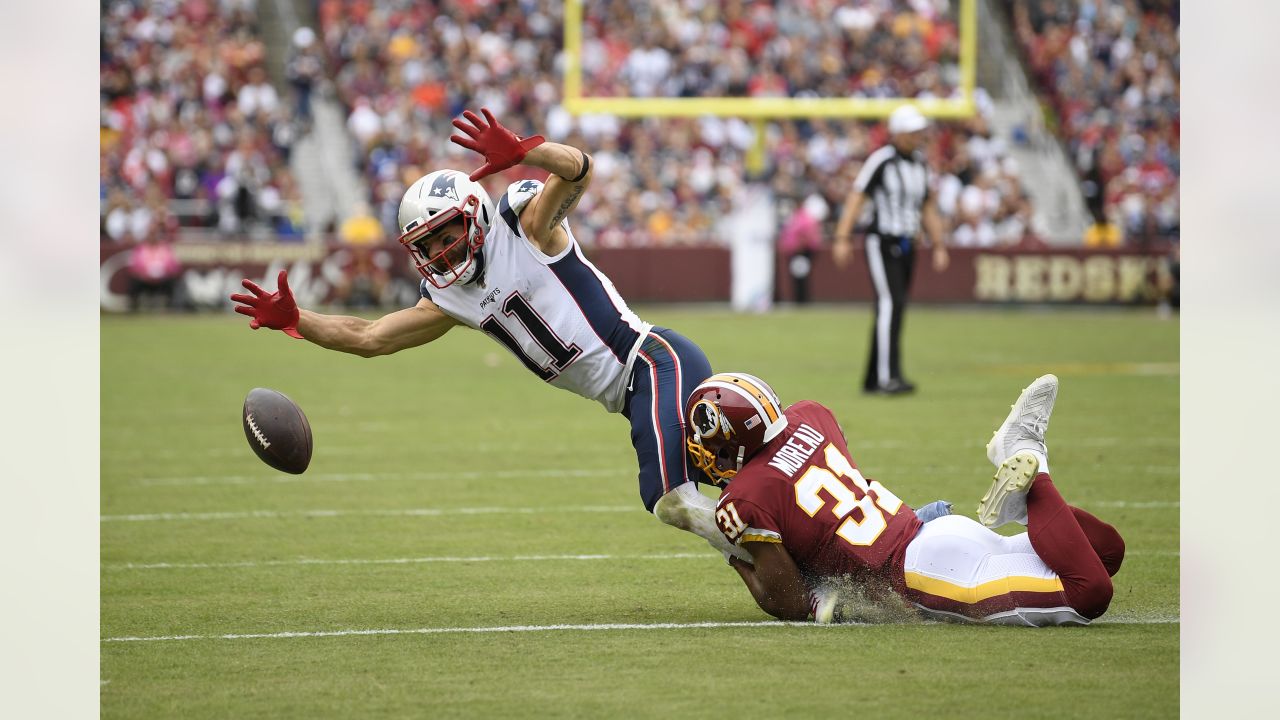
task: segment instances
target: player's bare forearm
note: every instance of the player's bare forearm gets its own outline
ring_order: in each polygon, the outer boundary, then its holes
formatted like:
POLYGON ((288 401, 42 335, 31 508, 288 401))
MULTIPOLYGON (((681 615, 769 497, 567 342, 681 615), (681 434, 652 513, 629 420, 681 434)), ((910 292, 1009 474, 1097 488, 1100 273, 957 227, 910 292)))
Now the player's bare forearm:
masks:
POLYGON ((525 158, 525 164, 546 170, 551 174, 532 206, 532 223, 526 223, 526 227, 538 241, 547 240, 577 205, 591 182, 591 159, 589 155, 574 147, 555 142, 545 142, 529 151, 525 158))
POLYGON ((385 355, 434 341, 457 323, 424 298, 417 306, 390 313, 374 321, 352 316, 327 315, 300 309, 298 329, 305 339, 328 349, 369 357, 385 355))
POLYGON ((573 181, 583 175, 584 169, 587 173, 586 178, 577 181, 585 185, 590 172, 588 155, 584 152, 571 146, 553 142, 546 142, 528 151, 521 164, 533 166, 547 171, 554 176, 567 181, 573 181))
POLYGON ((739 573, 760 608, 769 615, 784 621, 805 621, 809 616, 808 589, 792 559, 785 549, 776 543, 752 542, 744 545, 752 554, 756 564, 750 565, 739 560, 731 563, 739 573))
POLYGON ((347 316, 327 315, 300 308, 298 329, 305 339, 328 349, 368 356, 364 351, 364 341, 367 336, 367 329, 373 322, 362 318, 347 316))

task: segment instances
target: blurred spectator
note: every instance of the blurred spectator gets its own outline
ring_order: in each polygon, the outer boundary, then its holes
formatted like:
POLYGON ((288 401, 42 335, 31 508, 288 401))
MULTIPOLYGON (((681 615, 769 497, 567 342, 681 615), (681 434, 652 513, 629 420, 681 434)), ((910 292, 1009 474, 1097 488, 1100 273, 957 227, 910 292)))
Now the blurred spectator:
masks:
POLYGON ((256 120, 260 115, 264 117, 270 116, 278 106, 278 96, 274 88, 267 81, 265 71, 260 67, 254 67, 249 73, 249 81, 240 87, 237 97, 237 106, 240 113, 248 120, 256 120))
POLYGON ((292 174, 283 170, 274 178, 274 184, 264 187, 260 195, 260 205, 269 218, 277 238, 286 241, 300 240, 304 238, 304 210, 297 184, 292 174))
POLYGON ((322 79, 324 68, 323 56, 315 42, 315 33, 310 27, 300 27, 294 32, 285 70, 287 79, 294 91, 295 109, 295 116, 304 127, 309 127, 312 121, 311 102, 311 95, 317 82, 322 79))
POLYGON ((371 214, 369 206, 365 203, 358 203, 349 217, 343 221, 339 228, 339 239, 348 245, 359 246, 373 245, 382 242, 385 236, 381 222, 371 214))
MULTIPOLYGON (((563 4, 552 0, 488 3, 443 0, 438 3, 409 3, 398 0, 318 0, 318 34, 359 155, 356 162, 370 184, 373 208, 389 235, 396 236, 395 211, 404 188, 433 167, 472 169, 473 160, 449 142, 452 119, 465 107, 488 106, 520 134, 543 128, 548 139, 595 148, 595 182, 575 212, 574 235, 584 244, 606 246, 730 242, 714 229, 744 181, 744 159, 755 138, 751 124, 736 118, 623 119, 608 115, 570 116, 560 104, 563 4)), ((951 97, 958 92, 958 38, 952 2, 883 0, 854 7, 827 0, 782 3, 688 0, 609 1, 584 5, 582 58, 584 94, 599 96, 951 97)), ((769 122, 765 174, 775 197, 797 205, 816 194, 835 210, 844 199, 859 163, 886 138, 882 123, 815 119, 769 122)), ((983 166, 1006 160, 1006 149, 991 137, 984 115, 971 122, 948 124, 935 130, 930 165, 941 169, 952 152, 972 155, 973 168, 950 180, 953 196, 976 180, 983 166)), ((1030 205, 1019 184, 1002 171, 988 183, 998 196, 983 213, 989 222, 1001 224, 1003 241, 1017 233, 1033 234, 1030 205)), ((483 181, 495 197, 511 182, 534 175, 528 168, 517 167, 483 181)), ((979 93, 979 107, 988 114, 991 102, 979 93)), ((834 213, 823 223, 829 235, 834 213)))
POLYGON ((783 227, 779 241, 779 249, 792 280, 794 301, 799 304, 809 303, 809 280, 812 270, 813 255, 821 247, 822 239, 821 224, 829 214, 829 207, 820 195, 814 194, 807 197, 803 203, 799 205, 783 227))
POLYGON ((101 188, 104 239, 124 239, 130 224, 142 225, 144 216, 164 210, 165 219, 187 227, 215 225, 231 232, 244 232, 246 222, 265 222, 267 217, 256 209, 258 191, 273 184, 283 170, 294 135, 292 110, 281 103, 264 70, 265 46, 257 36, 256 3, 252 0, 105 0, 101 20, 100 92, 101 188), (244 156, 247 145, 255 149, 246 166, 244 156))
POLYGON ((350 309, 377 306, 390 281, 389 263, 384 255, 375 253, 374 247, 385 239, 381 222, 371 214, 369 206, 365 203, 359 203, 351 215, 339 227, 339 237, 347 246, 347 259, 343 264, 343 275, 335 290, 338 301, 350 309))
POLYGON ((338 303, 350 309, 372 308, 380 305, 391 281, 390 267, 391 263, 386 254, 377 252, 371 246, 354 246, 349 249, 342 265, 342 276, 335 288, 335 298, 338 303))
POLYGON ((271 172, 263 151, 255 141, 259 138, 247 132, 242 134, 234 149, 227 154, 223 174, 216 186, 218 201, 218 227, 223 233, 232 234, 244 231, 250 223, 261 216, 258 194, 270 179, 271 172))
POLYGON ((128 293, 131 311, 136 312, 140 309, 143 296, 159 295, 163 308, 170 309, 176 307, 176 294, 178 278, 181 272, 181 266, 174 252, 170 240, 162 239, 159 233, 153 233, 131 250, 127 269, 129 280, 128 293))
POLYGON ((1096 226, 1118 226, 1126 242, 1147 243, 1153 238, 1179 235, 1178 179, 1180 138, 1180 52, 1178 3, 1174 0, 1040 0, 1028 3, 1008 1, 1007 5, 1028 66, 1046 98, 1067 149, 1075 159, 1096 226))
POLYGON ((1084 246, 1088 248, 1112 248, 1119 247, 1122 242, 1122 235, 1118 226, 1102 218, 1101 220, 1093 223, 1086 228, 1083 240, 1084 246))

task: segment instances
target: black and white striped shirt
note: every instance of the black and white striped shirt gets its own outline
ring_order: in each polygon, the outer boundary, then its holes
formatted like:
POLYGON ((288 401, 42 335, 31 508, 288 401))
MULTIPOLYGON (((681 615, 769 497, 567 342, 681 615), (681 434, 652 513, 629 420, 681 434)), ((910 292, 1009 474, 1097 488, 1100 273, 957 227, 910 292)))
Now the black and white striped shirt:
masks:
POLYGON ((854 187, 870 201, 872 214, 868 232, 883 236, 916 238, 920 230, 923 205, 929 195, 928 170, 921 152, 903 155, 891 144, 878 149, 870 155, 855 179, 854 187))

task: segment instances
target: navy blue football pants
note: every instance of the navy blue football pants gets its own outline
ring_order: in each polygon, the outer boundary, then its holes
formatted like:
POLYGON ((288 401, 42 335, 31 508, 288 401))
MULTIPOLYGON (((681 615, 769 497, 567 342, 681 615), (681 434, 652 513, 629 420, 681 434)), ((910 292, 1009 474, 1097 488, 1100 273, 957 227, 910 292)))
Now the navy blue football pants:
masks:
POLYGON ((705 474, 693 466, 685 447, 685 402, 699 384, 711 375, 711 367, 703 351, 694 343, 673 330, 655 327, 643 340, 634 366, 622 413, 632 424, 631 436, 639 467, 639 491, 646 510, 651 512, 661 496, 687 481, 711 482, 705 474))

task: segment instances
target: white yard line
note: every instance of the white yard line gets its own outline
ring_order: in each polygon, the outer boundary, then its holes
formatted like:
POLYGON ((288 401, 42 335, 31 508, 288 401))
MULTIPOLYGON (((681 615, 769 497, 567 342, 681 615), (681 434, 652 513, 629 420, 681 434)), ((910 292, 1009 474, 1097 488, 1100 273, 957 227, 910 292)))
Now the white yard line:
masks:
POLYGON ((635 474, 633 469, 612 468, 608 469, 569 469, 438 472, 376 473, 313 473, 301 475, 247 475, 197 476, 137 479, 134 483, 145 486, 251 485, 256 484, 315 482, 358 482, 404 480, 439 480, 488 478, 499 479, 543 477, 603 478, 616 477, 631 477, 635 474))
POLYGON ((328 559, 302 558, 291 560, 248 561, 201 563, 119 563, 103 565, 103 569, 114 570, 189 569, 245 568, 264 567, 322 565, 400 565, 444 563, 524 562, 557 561, 635 560, 701 559, 708 560, 720 560, 720 554, 699 553, 638 554, 624 555, 602 554, 519 555, 509 556, 436 556, 408 558, 362 559, 328 559))
POLYGON ((639 505, 615 506, 495 507, 427 508, 372 510, 299 510, 283 511, 261 510, 217 512, 100 515, 100 522, 196 521, 297 518, 325 518, 363 516, 408 517, 426 517, 507 514, 611 513, 634 512, 644 512, 639 505))
POLYGON ((1180 508, 1180 501, 1069 501, 1073 504, 1084 507, 1131 509, 1167 509, 1180 508))
MULTIPOLYGON (((809 628, 824 632, 833 632, 845 627, 866 627, 862 624, 818 625, 811 623, 768 621, 732 622, 654 623, 644 624, 618 623, 533 625, 476 627, 453 627, 394 629, 358 629, 319 631, 289 631, 273 633, 238 633, 215 635, 128 636, 103 638, 101 642, 135 642, 305 638, 363 636, 503 633, 551 632, 566 631, 612 631, 768 628, 809 628)), ((1096 624, 1181 624, 1178 617, 1102 619, 1096 624)))

